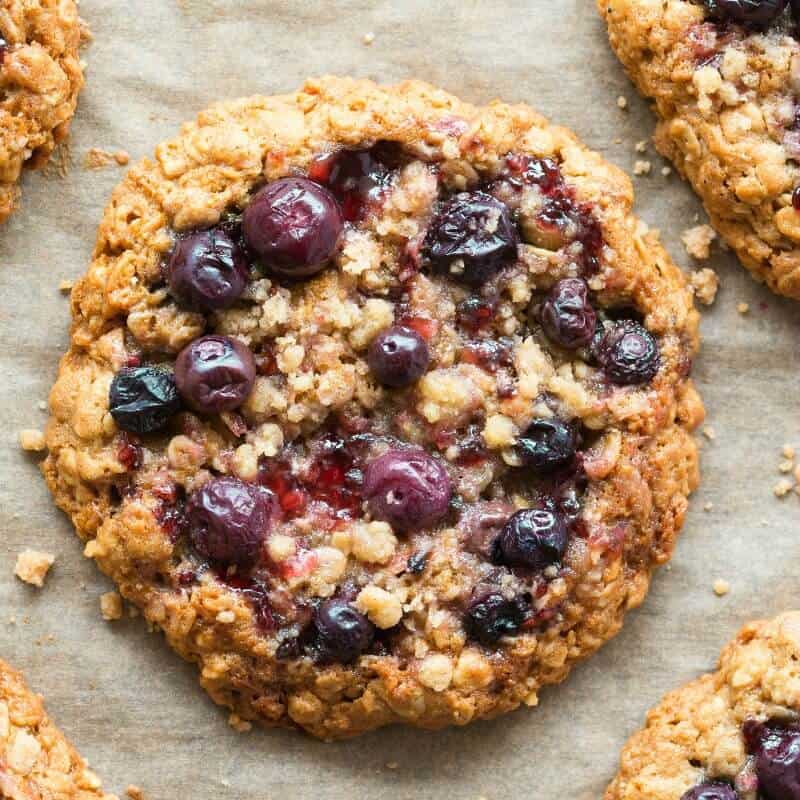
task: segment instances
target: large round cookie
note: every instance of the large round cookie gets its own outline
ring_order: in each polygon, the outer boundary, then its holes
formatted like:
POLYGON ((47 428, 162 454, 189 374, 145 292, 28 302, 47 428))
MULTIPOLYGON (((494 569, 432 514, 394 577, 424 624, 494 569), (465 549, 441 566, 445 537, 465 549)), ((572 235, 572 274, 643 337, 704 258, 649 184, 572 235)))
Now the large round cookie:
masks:
POLYGON ((458 724, 536 702, 539 687, 563 680, 570 668, 619 630, 624 612, 643 601, 654 567, 669 560, 697 475, 697 448, 690 434, 704 413, 689 376, 697 342, 697 315, 683 278, 652 233, 631 214, 632 188, 626 176, 524 105, 475 107, 420 82, 380 88, 371 82, 326 78, 288 96, 247 98, 214 106, 132 169, 113 195, 100 227, 92 265, 72 292, 73 336, 51 396, 45 474, 58 504, 71 516, 89 554, 181 654, 198 663, 204 688, 243 719, 299 726, 322 738, 336 738, 401 721, 427 727, 458 724))
POLYGON ((800 47, 787 0, 596 0, 608 27, 611 44, 642 94, 653 100, 660 119, 654 138, 657 150, 672 160, 702 199, 712 223, 751 273, 777 293, 800 300, 800 189, 800 123, 797 94, 800 71, 800 47))
POLYGON ((67 136, 83 79, 78 53, 81 36, 80 21, 74 0, 0 0, 0 224, 4 221, 14 209, 19 197, 18 181, 23 167, 38 168, 46 163, 55 146, 67 136))
POLYGON ((0 797, 10 800, 42 800, 47 797, 56 800, 117 800, 116 796, 105 793, 98 778, 47 715, 41 697, 30 691, 21 675, 0 658, 0 797))
POLYGON ((619 772, 605 794, 605 800, 796 800, 800 795, 800 618, 800 612, 788 612, 773 620, 749 623, 722 652, 717 670, 669 694, 648 714, 646 727, 632 736, 623 750, 619 772))

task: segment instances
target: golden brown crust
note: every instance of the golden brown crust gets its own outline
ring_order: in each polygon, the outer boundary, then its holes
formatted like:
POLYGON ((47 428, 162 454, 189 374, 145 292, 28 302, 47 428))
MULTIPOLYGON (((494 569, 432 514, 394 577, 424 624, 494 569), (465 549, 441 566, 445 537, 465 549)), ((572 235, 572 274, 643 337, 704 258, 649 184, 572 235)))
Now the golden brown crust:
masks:
POLYGON ((45 713, 42 698, 29 690, 20 674, 0 659, 0 796, 5 800, 115 800, 116 796, 103 793, 100 781, 45 713))
POLYGON ((81 39, 81 30, 76 3, 72 0, 0 0, 0 38, 6 42, 0 62, 0 224, 6 219, 17 204, 19 193, 18 182, 23 167, 38 168, 46 163, 55 146, 66 138, 83 81, 78 52, 81 39))
POLYGON ((734 782, 745 766, 746 756, 742 727, 745 720, 795 719, 800 711, 800 612, 788 612, 771 620, 748 623, 722 651, 717 671, 706 675, 665 696, 659 705, 648 713, 646 726, 631 737, 623 750, 619 772, 607 790, 604 800, 679 800, 688 789, 706 779, 734 782))
MULTIPOLYGON (((280 97, 256 97, 215 105, 156 151, 156 158, 135 165, 114 192, 100 227, 91 266, 72 292, 72 341, 51 396, 44 473, 58 505, 70 515, 89 555, 118 583, 121 593, 164 631, 173 648, 200 666, 201 682, 214 699, 248 721, 299 726, 322 738, 339 738, 401 720, 424 728, 460 724, 536 702, 538 688, 563 680, 574 663, 590 654, 619 630, 625 611, 643 601, 653 568, 669 560, 686 510, 688 494, 697 486, 697 447, 690 433, 703 417, 702 405, 687 375, 697 346, 697 315, 683 277, 658 242, 631 213, 632 189, 627 177, 579 144, 570 132, 550 125, 527 107, 497 103, 479 109, 418 81, 383 88, 367 81, 327 78, 308 82, 299 93, 280 97), (606 432, 595 458, 586 504, 591 535, 569 555, 571 579, 556 583, 562 593, 554 623, 540 632, 521 635, 499 653, 467 643, 458 628, 448 628, 449 611, 440 605, 441 629, 425 618, 401 655, 364 655, 355 665, 322 667, 305 658, 283 666, 255 622, 249 604, 209 575, 188 590, 175 587, 176 549, 156 520, 157 503, 151 485, 121 500, 113 487, 127 471, 120 459, 116 426, 107 409, 111 375, 127 360, 126 336, 163 353, 174 353, 203 329, 202 317, 176 308, 160 287, 160 263, 172 245, 170 231, 214 224, 228 207, 245 205, 253 185, 307 168, 313 156, 339 145, 363 146, 378 140, 397 141, 409 152, 436 162, 443 172, 492 171, 511 151, 555 157, 580 200, 594 205, 606 240, 602 269, 592 282, 603 304, 635 306, 661 343, 662 368, 651 385, 588 396, 572 373, 556 373, 544 358, 551 391, 563 393, 584 423, 606 432), (420 679, 425 653, 446 657, 428 664, 437 680, 420 679), (446 688, 430 688, 444 674, 446 688)), ((407 585, 381 572, 381 580, 426 611, 433 611, 440 596, 458 597, 469 574, 459 574, 458 531, 441 531, 423 577, 407 585)), ((344 298, 347 261, 293 295, 289 332, 309 349, 304 330, 315 323, 314 308, 344 298)), ((287 436, 314 423, 319 398, 298 392, 282 399, 268 426, 280 421, 287 436)), ((216 320, 217 327, 251 341, 256 329, 272 329, 265 300, 264 318, 254 327, 248 315, 226 313, 216 320)), ((169 466, 165 444, 148 445, 146 475, 166 469, 176 478, 175 458, 169 466)), ((374 388, 356 383, 361 403, 377 402, 374 388)), ((263 422, 265 412, 252 401, 243 412, 263 422)), ((509 415, 530 413, 509 403, 498 407, 509 415)), ((329 375, 347 371, 337 363, 318 367, 329 375)), ((278 362, 290 356, 279 338, 278 362)), ((433 281, 419 280, 434 297, 433 281)), ((369 270, 357 280, 378 280, 369 270)))
POLYGON ((779 27, 761 36, 736 29, 723 33, 706 20, 703 5, 685 0, 596 0, 606 22, 612 46, 641 93, 654 101, 659 120, 654 139, 659 152, 671 159, 701 197, 714 226, 751 273, 777 293, 800 300, 800 215, 791 205, 792 192, 800 180, 797 133, 795 126, 797 75, 800 68, 800 44, 779 27))

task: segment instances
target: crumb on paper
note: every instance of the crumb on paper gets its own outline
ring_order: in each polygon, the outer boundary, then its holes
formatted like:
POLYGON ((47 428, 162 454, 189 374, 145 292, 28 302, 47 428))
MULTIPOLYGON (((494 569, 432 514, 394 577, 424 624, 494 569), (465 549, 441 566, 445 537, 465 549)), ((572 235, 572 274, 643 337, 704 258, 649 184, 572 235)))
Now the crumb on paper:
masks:
POLYGON ((741 302, 737 304, 737 312, 742 315, 746 315, 749 312, 750 308, 749 304, 745 302, 741 302))
POLYGON ((114 159, 119 166, 124 166, 130 163, 130 156, 128 152, 124 150, 119 150, 114 153, 114 159))
POLYGON ((714 507, 713 502, 709 501, 704 504, 703 509, 703 510, 707 512, 711 512, 712 511, 714 507))
POLYGON ((642 153, 646 152, 648 144, 647 140, 641 140, 635 144, 635 152, 642 153))
POLYGON ((617 105, 619 109, 623 110, 627 109, 628 103, 627 98, 621 95, 617 99, 617 105))
POLYGON ((715 430, 712 426, 708 425, 702 429, 703 436, 710 441, 715 440, 716 436, 715 430))
POLYGON ((728 581, 723 579, 716 579, 713 584, 713 591, 718 597, 722 597, 726 595, 730 592, 730 585, 728 581))
POLYGON ((70 293, 74 285, 74 281, 67 279, 60 281, 58 288, 60 292, 65 293, 70 293))
POLYGON ((623 140, 621 137, 616 137, 618 138, 613 139, 613 143, 616 144, 622 144, 623 140))
POLYGON ((46 446, 44 433, 36 429, 24 429, 19 432, 19 442, 23 450, 30 451, 39 452, 44 450, 46 446))
POLYGON ((125 794, 132 800, 145 800, 145 795, 143 790, 139 787, 135 785, 128 785, 125 790, 125 794))
POLYGON ((779 468, 779 472, 786 474, 792 472, 794 465, 793 461, 787 459, 779 463, 778 470, 779 468))
POLYGON ((652 166, 651 162, 647 160, 636 160, 633 171, 635 176, 648 175, 651 173, 652 166))
POLYGON ((709 268, 705 268, 692 273, 690 280, 691 287, 697 300, 704 305, 708 306, 714 303, 719 286, 719 279, 715 271, 709 268))
POLYGON ((43 400, 41 400, 37 405, 38 409, 43 412, 46 412, 48 408, 47 401, 43 400))
POLYGON ((362 41, 365 45, 369 46, 374 42, 375 38, 375 34, 372 32, 368 32, 364 34, 362 41))
POLYGON ((121 619, 123 615, 123 605, 121 596, 116 591, 111 591, 100 595, 100 608, 103 619, 107 621, 115 621, 121 619))
POLYGON ((773 491, 774 495, 779 498, 782 498, 789 494, 793 487, 793 484, 787 479, 782 479, 774 486, 773 491))
POLYGON ((86 169, 102 169, 106 167, 115 165, 120 166, 126 165, 131 160, 129 155, 125 150, 109 151, 96 147, 91 147, 86 153, 83 164, 86 169))
POLYGON ((710 257, 711 245, 716 237, 716 232, 707 224, 702 224, 686 229, 683 233, 681 237, 687 252, 692 258, 699 260, 705 260, 710 257))
POLYGON ((228 718, 228 722, 229 726, 238 732, 242 733, 250 731, 252 728, 252 724, 248 721, 242 719, 237 713, 231 713, 228 718))
POLYGON ((672 168, 668 166, 663 166, 661 169, 661 175, 665 177, 671 176, 672 172, 672 168))
POLYGON ((794 447, 787 443, 783 445, 781 452, 784 458, 791 460, 795 458, 796 452, 794 447))
POLYGON ((18 554, 14 572, 15 576, 24 582, 36 587, 41 588, 49 571, 55 560, 55 556, 51 553, 29 549, 25 549, 18 554))
POLYGON ((391 761, 386 763, 386 768, 392 770, 396 770, 399 766, 398 762, 395 761, 391 761))

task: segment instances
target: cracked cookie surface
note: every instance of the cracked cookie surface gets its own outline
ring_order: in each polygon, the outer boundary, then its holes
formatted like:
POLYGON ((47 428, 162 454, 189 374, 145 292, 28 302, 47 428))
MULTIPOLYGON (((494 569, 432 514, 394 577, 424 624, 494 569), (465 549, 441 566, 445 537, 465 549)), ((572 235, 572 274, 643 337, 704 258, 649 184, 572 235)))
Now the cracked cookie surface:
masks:
POLYGON ((81 25, 76 4, 71 0, 1 0, 0 5, 0 224, 11 214, 19 200, 19 181, 23 168, 39 168, 46 164, 55 146, 66 138, 83 81, 78 51, 81 40, 81 25))
POLYGON ((198 663, 202 686, 240 719, 300 727, 321 738, 339 738, 398 721, 430 728, 464 723, 528 704, 620 629, 624 612, 643 601, 654 567, 669 560, 698 474, 693 431, 704 413, 689 376, 697 342, 697 315, 684 279, 652 233, 631 214, 632 188, 626 176, 524 105, 475 107, 418 81, 384 88, 366 81, 324 78, 286 96, 249 98, 215 105, 132 169, 115 191, 102 221, 91 265, 72 293, 72 342, 51 395, 44 473, 58 505, 70 515, 89 554, 182 656, 198 663))
POLYGON ((620 770, 604 796, 607 800, 792 800, 800 791, 800 612, 788 612, 772 620, 748 623, 722 651, 717 670, 665 696, 661 703, 648 713, 646 726, 630 738, 623 751, 620 770))
POLYGON ((44 797, 59 800, 117 800, 116 796, 104 793, 100 781, 46 714, 41 697, 30 691, 20 674, 0 658, 0 796, 13 800, 39 800, 44 797))
POLYGON ((800 73, 800 46, 790 5, 782 0, 753 2, 695 2, 691 0, 596 0, 607 25, 611 44, 642 95, 652 100, 659 119, 654 138, 658 152, 670 159, 701 197, 713 225, 754 277, 777 293, 800 300, 800 190, 800 117, 797 96, 800 73))

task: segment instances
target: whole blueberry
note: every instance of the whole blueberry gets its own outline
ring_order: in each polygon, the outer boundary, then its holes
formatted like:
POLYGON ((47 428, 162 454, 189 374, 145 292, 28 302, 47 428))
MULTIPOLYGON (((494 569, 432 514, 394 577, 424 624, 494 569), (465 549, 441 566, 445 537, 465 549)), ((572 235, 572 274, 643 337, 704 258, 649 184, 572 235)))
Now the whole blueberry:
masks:
POLYGON ((547 337, 559 346, 573 350, 588 345, 593 338, 597 317, 596 313, 588 299, 588 287, 585 281, 579 278, 565 278, 556 283, 542 305, 540 313, 541 324, 547 337))
POLYGON ((379 382, 387 386, 398 388, 407 386, 417 381, 424 373, 427 368, 430 358, 429 350, 425 339, 413 329, 403 326, 393 326, 378 334, 370 345, 367 356, 367 361, 372 373, 379 382))
POLYGON ((320 661, 327 662, 349 663, 355 660, 370 647, 376 630, 371 622, 344 599, 330 599, 320 604, 315 613, 313 624, 314 631, 313 642, 320 661))
POLYGON ((307 278, 319 272, 336 251, 342 234, 344 222, 341 210, 335 198, 328 189, 306 178, 291 177, 281 179, 267 185, 252 198, 243 215, 243 233, 248 246, 263 259, 269 270, 280 276, 291 278, 307 278))
POLYGON ((444 205, 432 222, 425 239, 425 249, 434 270, 468 285, 479 285, 485 282, 506 264, 515 259, 518 240, 518 233, 508 208, 503 202, 484 192, 477 192, 457 194, 444 205))
POLYGON ((177 242, 170 257, 167 269, 167 279, 171 293, 180 304, 197 311, 206 312, 228 308, 239 298, 247 284, 248 276, 248 266, 242 250, 226 232, 220 229, 212 229, 191 234, 177 242))
POLYGON ((464 617, 464 624, 468 637, 489 646, 495 645, 501 637, 515 635, 522 626, 528 611, 528 605, 522 597, 508 599, 498 591, 488 591, 475 593, 466 610, 464 617))
POLYGON ((193 341, 180 352, 175 364, 175 379, 181 396, 188 406, 200 413, 213 414, 238 408, 250 394, 255 380, 256 366, 252 353, 243 343, 236 339, 220 335, 208 335, 193 341))
POLYGON ((755 768, 760 795, 766 800, 796 800, 800 795, 800 727, 775 723, 759 723, 749 719, 745 724, 744 731, 748 752, 755 756, 755 768))
POLYGON ((563 515, 555 507, 554 503, 548 502, 536 507, 521 510, 512 515, 503 528, 495 542, 495 561, 502 564, 524 567, 536 570, 541 570, 561 559, 567 547, 568 535, 566 522, 563 515))
POLYGON ((180 398, 173 373, 163 368, 150 366, 124 368, 117 372, 110 385, 109 398, 110 413, 119 428, 133 433, 144 434, 156 431, 164 427, 168 421, 180 408, 180 398))
POLYGON ((440 462, 421 449, 397 450, 390 450, 369 462, 364 472, 363 495, 373 516, 390 523, 397 531, 411 531, 431 526, 440 520, 447 512, 452 492, 451 482, 447 472, 440 462))
POLYGON ((190 496, 186 505, 186 517, 193 546, 205 558, 222 565, 250 566, 257 560, 263 543, 269 531, 276 506, 274 495, 268 489, 245 482, 233 477, 221 477, 210 480, 190 496))
POLYGON ((726 783, 718 782, 704 782, 690 789, 682 795, 681 800, 738 800, 738 795, 732 786, 726 783))
POLYGON ((576 426, 557 418, 540 418, 534 420, 518 438, 515 449, 523 464, 539 472, 547 473, 573 463, 578 445, 578 432, 576 426))
POLYGON ((624 320, 614 324, 602 337, 596 347, 596 357, 601 367, 612 382, 619 385, 639 385, 650 381, 658 371, 661 362, 659 347, 655 339, 642 325, 632 320, 624 320))
POLYGON ((786 8, 788 0, 704 0, 704 4, 715 21, 724 22, 735 22, 754 29, 762 30, 770 25, 786 8))

